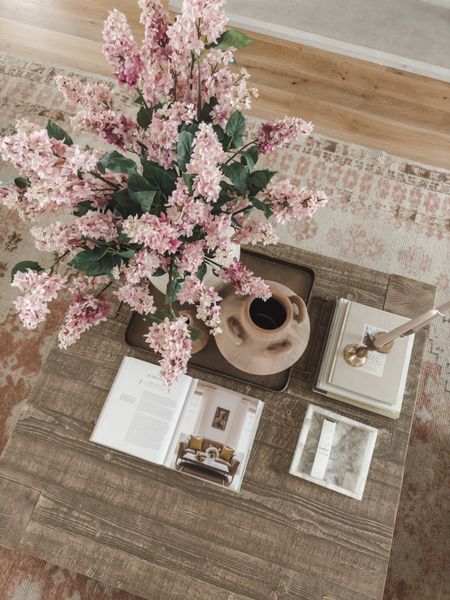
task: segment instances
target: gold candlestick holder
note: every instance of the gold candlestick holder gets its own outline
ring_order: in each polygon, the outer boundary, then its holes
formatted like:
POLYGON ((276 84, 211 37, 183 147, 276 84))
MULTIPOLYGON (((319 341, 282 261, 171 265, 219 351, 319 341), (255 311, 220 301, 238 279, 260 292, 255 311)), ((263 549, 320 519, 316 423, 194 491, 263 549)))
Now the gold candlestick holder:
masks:
POLYGON ((360 367, 365 364, 369 351, 374 351, 386 354, 390 352, 394 345, 394 340, 381 347, 377 346, 376 343, 377 335, 373 336, 367 333, 363 340, 363 344, 349 344, 344 348, 343 355, 346 363, 353 367, 360 367))

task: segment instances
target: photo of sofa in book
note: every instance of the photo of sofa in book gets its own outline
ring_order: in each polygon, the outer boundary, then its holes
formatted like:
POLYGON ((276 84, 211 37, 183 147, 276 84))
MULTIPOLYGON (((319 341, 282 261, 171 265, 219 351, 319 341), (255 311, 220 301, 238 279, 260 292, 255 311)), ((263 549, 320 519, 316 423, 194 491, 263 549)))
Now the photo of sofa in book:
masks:
POLYGON ((181 440, 178 447, 176 469, 187 472, 192 471, 193 474, 218 480, 222 485, 227 486, 232 483, 240 464, 239 454, 232 448, 213 440, 193 435, 181 440), (216 450, 215 454, 212 450, 216 450))
POLYGON ((176 471, 182 475, 189 475, 235 492, 239 491, 264 405, 260 400, 183 375, 168 389, 163 381, 158 366, 132 357, 124 357, 120 367, 90 438, 91 442, 111 448, 176 471))

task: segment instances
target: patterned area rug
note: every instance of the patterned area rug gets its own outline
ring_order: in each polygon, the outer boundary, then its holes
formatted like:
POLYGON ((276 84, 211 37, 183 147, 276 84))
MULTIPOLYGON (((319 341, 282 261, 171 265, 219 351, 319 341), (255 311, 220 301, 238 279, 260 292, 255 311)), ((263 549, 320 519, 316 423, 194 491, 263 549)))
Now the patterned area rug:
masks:
MULTIPOLYGON (((316 219, 306 221, 285 233, 283 241, 313 251, 357 264, 430 282, 439 286, 439 300, 450 298, 450 173, 420 165, 373 150, 313 135, 306 143, 279 154, 274 166, 304 185, 324 188, 330 199, 329 206, 318 213, 316 219)), ((433 324, 427 348, 405 477, 385 595, 385 600, 443 600, 450 597, 450 572, 447 568, 450 548, 448 500, 450 466, 448 431, 450 408, 446 403, 450 395, 450 322, 433 324)), ((18 261, 35 253, 31 239, 22 223, 10 212, 0 208, 0 450, 5 446, 21 409, 25 405, 50 348, 64 308, 60 303, 46 324, 31 333, 23 329, 10 308, 14 292, 9 285, 9 269, 18 261)), ((51 565, 21 553, 0 549, 0 597, 4 600, 132 600, 136 597, 51 565)), ((0 54, 0 135, 12 132, 16 118, 24 117, 44 124, 49 117, 68 128, 69 112, 53 85, 56 68, 0 54)), ((0 165, 0 178, 9 176, 8 169, 0 165)))

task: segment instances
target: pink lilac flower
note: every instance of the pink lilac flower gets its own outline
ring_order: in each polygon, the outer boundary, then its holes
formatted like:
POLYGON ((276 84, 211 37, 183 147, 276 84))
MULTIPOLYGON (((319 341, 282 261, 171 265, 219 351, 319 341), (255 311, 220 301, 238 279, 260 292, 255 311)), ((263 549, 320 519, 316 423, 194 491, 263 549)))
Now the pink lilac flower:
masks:
POLYGON ((232 284, 237 294, 242 295, 254 295, 264 300, 266 300, 271 297, 270 287, 260 277, 256 277, 250 270, 237 260, 235 260, 230 266, 220 271, 219 276, 226 282, 232 284))
POLYGON ((140 21, 144 26, 144 38, 141 53, 144 63, 156 57, 161 58, 163 51, 167 45, 169 40, 167 34, 167 29, 171 23, 168 15, 161 5, 159 1, 151 0, 139 0, 139 6, 141 9, 140 21))
MULTIPOLYGON (((162 266, 164 261, 161 258, 156 252, 150 252, 144 249, 137 252, 129 262, 127 266, 122 266, 121 271, 126 281, 135 285, 140 284, 142 280, 148 279, 153 275, 156 270, 162 266)), ((117 280, 119 277, 119 273, 117 273, 117 280)))
POLYGON ((200 123, 199 129, 195 137, 193 144, 193 150, 190 161, 186 168, 187 172, 196 175, 194 179, 193 186, 194 194, 202 196, 207 202, 214 202, 218 198, 220 191, 220 183, 222 175, 219 165, 225 158, 225 154, 211 124, 200 123))
POLYGON ((191 236, 196 225, 202 225, 206 218, 209 212, 208 206, 201 200, 195 199, 190 196, 186 185, 182 179, 178 179, 176 188, 169 198, 166 209, 166 213, 172 224, 176 226, 179 231, 180 235, 191 236))
POLYGON ((192 304, 197 306, 196 314, 197 318, 203 321, 211 330, 212 335, 216 335, 221 332, 220 324, 221 320, 220 303, 222 299, 213 287, 205 286, 201 280, 194 275, 186 278, 182 285, 178 295, 178 299, 181 304, 192 304))
POLYGON ((167 386, 173 384, 180 375, 186 372, 187 368, 187 364, 192 352, 192 344, 188 328, 186 317, 180 317, 176 320, 172 321, 167 317, 160 323, 153 323, 150 327, 148 333, 144 336, 147 342, 154 351, 160 354, 162 358, 159 362, 161 369, 161 374, 167 386))
POLYGON ((313 128, 312 124, 305 121, 298 117, 286 117, 279 120, 266 122, 262 124, 259 130, 258 139, 259 149, 262 154, 267 154, 272 152, 276 149, 284 146, 303 137, 309 136, 312 132, 313 128))
POLYGON ((264 198, 264 200, 270 207, 274 214, 275 220, 281 223, 285 223, 293 219, 312 216, 318 209, 327 203, 327 198, 323 191, 313 191, 303 188, 299 189, 288 180, 271 181, 261 194, 264 198))
POLYGON ((114 73, 120 84, 125 85, 134 86, 136 83, 142 71, 142 59, 138 48, 126 19, 125 15, 115 9, 110 12, 105 24, 103 32, 104 43, 103 50, 104 55, 113 68, 114 73))
POLYGON ((204 261, 205 256, 204 254, 205 244, 203 240, 184 244, 179 252, 175 263, 178 270, 182 273, 196 273, 204 261))
POLYGON ((102 239, 107 242, 109 242, 117 239, 117 219, 110 210, 104 213, 97 211, 89 211, 78 218, 76 222, 80 235, 96 239, 102 239))
POLYGON ((144 315, 154 313, 156 309, 153 296, 149 292, 148 285, 137 285, 130 283, 124 283, 115 293, 120 301, 125 302, 135 311, 144 315))
POLYGON ((223 250, 228 251, 231 241, 231 237, 234 232, 231 226, 232 218, 230 214, 223 214, 216 216, 209 214, 203 225, 203 228, 207 235, 205 239, 207 247, 210 249, 214 249, 218 248, 223 250))
POLYGON ((48 252, 54 252, 60 254, 76 249, 81 243, 78 229, 76 224, 67 224, 57 221, 46 227, 34 227, 30 231, 35 240, 35 245, 38 250, 48 252))
POLYGON ((121 149, 134 149, 137 139, 138 128, 135 122, 125 115, 116 113, 113 108, 113 98, 110 90, 105 84, 93 83, 84 83, 74 77, 59 75, 55 79, 58 88, 68 102, 83 107, 71 120, 71 124, 74 129, 82 129, 95 133, 105 140, 121 149))
POLYGON ((77 341, 85 331, 105 320, 112 313, 112 306, 103 293, 98 297, 88 294, 84 295, 76 292, 73 295, 73 300, 65 316, 61 329, 58 334, 59 346, 61 349, 65 349, 77 341))
POLYGON ((86 276, 84 273, 79 275, 71 278, 67 286, 70 292, 75 293, 84 294, 85 292, 95 290, 101 286, 103 287, 109 283, 110 279, 108 275, 96 276, 86 276))
POLYGON ((271 222, 264 220, 252 214, 248 216, 242 214, 235 217, 239 227, 232 238, 232 242, 243 245, 246 244, 254 245, 258 244, 267 245, 277 243, 278 237, 271 222))
POLYGON ((141 243, 145 245, 147 249, 155 251, 160 254, 170 253, 174 254, 182 243, 179 237, 177 229, 173 227, 167 218, 162 215, 159 217, 146 213, 140 217, 130 216, 123 222, 122 230, 130 239, 133 243, 141 243))
POLYGON ((50 301, 56 298, 59 291, 64 288, 66 282, 65 278, 58 275, 45 272, 39 272, 29 269, 25 271, 16 273, 11 285, 20 289, 24 294, 15 300, 14 305, 24 326, 29 329, 34 329, 41 322, 45 320, 48 313, 50 312, 47 305, 50 301))
POLYGON ((24 120, 17 122, 17 130, 15 134, 2 138, 0 142, 0 156, 5 160, 9 161, 20 171, 26 173, 29 186, 23 191, 18 192, 18 203, 17 208, 21 214, 32 219, 44 212, 53 212, 65 207, 74 207, 81 201, 91 197, 98 197, 98 192, 92 191, 106 184, 99 185, 89 177, 82 179, 78 176, 78 165, 84 162, 89 168, 96 163, 97 155, 82 150, 76 145, 68 146, 61 141, 49 137, 48 132, 40 129, 24 120))

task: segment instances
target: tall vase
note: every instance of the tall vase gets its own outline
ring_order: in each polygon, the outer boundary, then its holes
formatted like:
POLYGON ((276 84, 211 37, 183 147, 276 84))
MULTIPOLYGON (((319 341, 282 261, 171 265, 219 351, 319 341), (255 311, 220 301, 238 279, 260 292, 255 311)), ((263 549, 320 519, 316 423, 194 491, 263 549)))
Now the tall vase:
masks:
POLYGON ((222 304, 222 333, 215 337, 218 348, 226 360, 241 371, 257 375, 267 375, 280 372, 293 365, 305 351, 310 336, 310 324, 306 306, 303 300, 287 287, 277 282, 267 281, 273 296, 265 302, 253 296, 237 296, 231 287, 227 288, 222 304))

